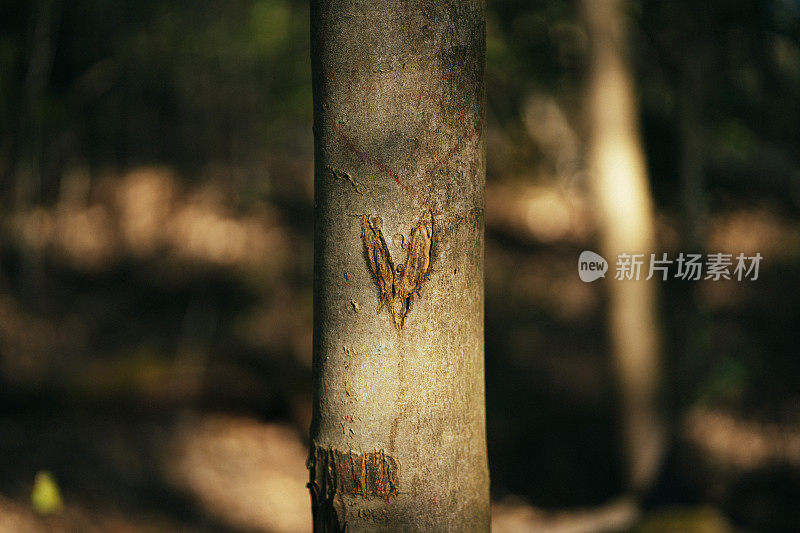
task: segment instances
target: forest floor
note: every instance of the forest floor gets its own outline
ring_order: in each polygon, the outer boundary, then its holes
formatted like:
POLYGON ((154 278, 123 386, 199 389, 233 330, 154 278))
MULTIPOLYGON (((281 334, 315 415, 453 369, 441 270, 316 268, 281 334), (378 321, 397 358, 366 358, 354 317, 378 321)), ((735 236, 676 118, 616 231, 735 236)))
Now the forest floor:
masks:
MULTIPOLYGON (((310 403, 312 229, 308 187, 275 188, 270 201, 233 198, 224 185, 184 186, 165 169, 142 169, 118 179, 101 180, 82 196, 64 198, 54 206, 4 215, 0 226, 0 531, 222 531, 297 532, 311 529, 305 465, 310 403), (32 510, 31 493, 37 472, 52 471, 63 497, 64 510, 44 517, 32 510)), ((715 212, 709 225, 709 251, 764 255, 759 281, 664 282, 662 286, 666 365, 663 378, 672 415, 670 449, 661 478, 641 503, 624 498, 614 381, 604 321, 604 281, 585 285, 576 274, 577 254, 596 245, 586 199, 547 186, 490 185, 487 202, 486 303, 487 413, 495 531, 800 531, 800 365, 796 325, 800 322, 800 222, 774 205, 725 206, 715 212)), ((659 251, 677 254, 680 246, 673 218, 659 214, 659 251)), ((308 174, 307 169, 287 169, 287 175, 308 174)))

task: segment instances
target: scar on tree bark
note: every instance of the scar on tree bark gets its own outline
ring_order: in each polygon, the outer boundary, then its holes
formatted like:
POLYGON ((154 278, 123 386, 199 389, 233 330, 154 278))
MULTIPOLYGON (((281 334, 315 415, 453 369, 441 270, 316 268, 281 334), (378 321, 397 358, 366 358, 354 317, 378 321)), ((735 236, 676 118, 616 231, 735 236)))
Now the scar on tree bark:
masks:
POLYGON ((423 283, 427 280, 430 268, 430 259, 433 236, 433 214, 428 209, 412 229, 405 263, 394 267, 387 245, 381 232, 382 222, 380 218, 369 215, 361 215, 362 236, 369 267, 379 291, 378 313, 385 304, 391 313, 398 332, 402 329, 405 318, 412 307, 414 297, 418 294, 423 283))

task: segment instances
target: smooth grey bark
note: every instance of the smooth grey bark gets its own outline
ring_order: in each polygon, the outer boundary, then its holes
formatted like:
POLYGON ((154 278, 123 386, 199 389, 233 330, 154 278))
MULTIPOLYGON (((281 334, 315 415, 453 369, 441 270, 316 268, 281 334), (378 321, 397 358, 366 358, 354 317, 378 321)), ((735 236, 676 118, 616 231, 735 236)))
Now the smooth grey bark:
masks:
POLYGON ((419 1, 313 0, 311 26, 314 97, 315 172, 314 404, 309 462, 315 531, 486 531, 489 527, 489 482, 485 441, 483 276, 485 169, 483 129, 485 110, 485 7, 482 0, 419 1))

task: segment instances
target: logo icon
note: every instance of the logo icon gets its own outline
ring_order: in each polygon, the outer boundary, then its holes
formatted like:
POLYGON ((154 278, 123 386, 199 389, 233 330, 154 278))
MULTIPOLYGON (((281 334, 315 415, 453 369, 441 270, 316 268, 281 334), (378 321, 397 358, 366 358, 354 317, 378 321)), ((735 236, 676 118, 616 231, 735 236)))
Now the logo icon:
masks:
POLYGON ((584 282, 591 282, 600 278, 604 278, 605 274, 608 270, 608 262, 601 256, 594 252, 586 250, 580 254, 578 264, 578 271, 580 279, 584 282))

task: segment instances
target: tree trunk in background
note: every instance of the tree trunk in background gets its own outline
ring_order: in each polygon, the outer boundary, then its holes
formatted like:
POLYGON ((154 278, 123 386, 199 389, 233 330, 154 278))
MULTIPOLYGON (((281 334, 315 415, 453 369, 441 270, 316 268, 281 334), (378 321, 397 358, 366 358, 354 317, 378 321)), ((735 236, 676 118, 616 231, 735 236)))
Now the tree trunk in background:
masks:
MULTIPOLYGON (((58 21, 58 2, 54 0, 39 0, 31 6, 33 20, 31 24, 30 53, 22 91, 22 101, 19 109, 16 154, 14 169, 15 199, 14 208, 21 213, 41 201, 42 177, 42 159, 46 141, 45 124, 46 103, 45 99, 48 82, 51 74, 58 21)), ((20 257, 20 290, 29 303, 37 302, 42 282, 42 262, 39 251, 32 247, 22 246, 20 257)))
POLYGON ((705 60, 707 51, 699 44, 684 52, 680 62, 680 78, 677 91, 678 108, 677 113, 677 121, 680 146, 680 165, 681 201, 683 209, 683 242, 688 252, 701 253, 705 250, 708 223, 705 186, 705 171, 702 111, 704 104, 704 69, 708 66, 705 60))
MULTIPOLYGON (((622 3, 616 0, 583 0, 583 10, 590 39, 590 72, 588 94, 589 128, 589 162, 599 219, 602 254, 614 266, 619 253, 655 253, 653 210, 643 152, 640 141, 633 83, 626 56, 627 45, 626 18, 622 3)), ((660 339, 656 286, 657 280, 645 281, 647 270, 640 280, 621 281, 610 279, 614 275, 613 266, 607 283, 609 302, 610 337, 621 394, 623 435, 627 455, 629 488, 637 492, 646 489, 658 471, 663 453, 664 433, 659 411, 660 339)))
POLYGON ((396 2, 319 0, 312 2, 311 26, 314 97, 315 166, 314 406, 309 463, 315 531, 486 531, 489 527, 489 483, 485 440, 483 246, 485 161, 483 135, 485 104, 485 7, 481 0, 396 2))
MULTIPOLYGON (((714 63, 706 42, 702 39, 689 39, 685 44, 678 59, 677 110, 677 122, 680 153, 679 169, 681 190, 682 224, 682 250, 691 253, 705 253, 709 225, 705 177, 705 144, 703 112, 706 100, 706 74, 714 63)), ((680 345, 683 349, 677 360, 673 359, 673 409, 678 413, 685 411, 696 398, 696 392, 702 370, 709 360, 710 318, 698 303, 698 286, 693 283, 686 283, 679 286, 678 328, 684 336, 680 345)), ((689 25, 697 35, 703 31, 698 25, 711 22, 702 19, 689 25)), ((695 9, 692 4, 685 10, 688 20, 692 20, 689 13, 695 9)))

